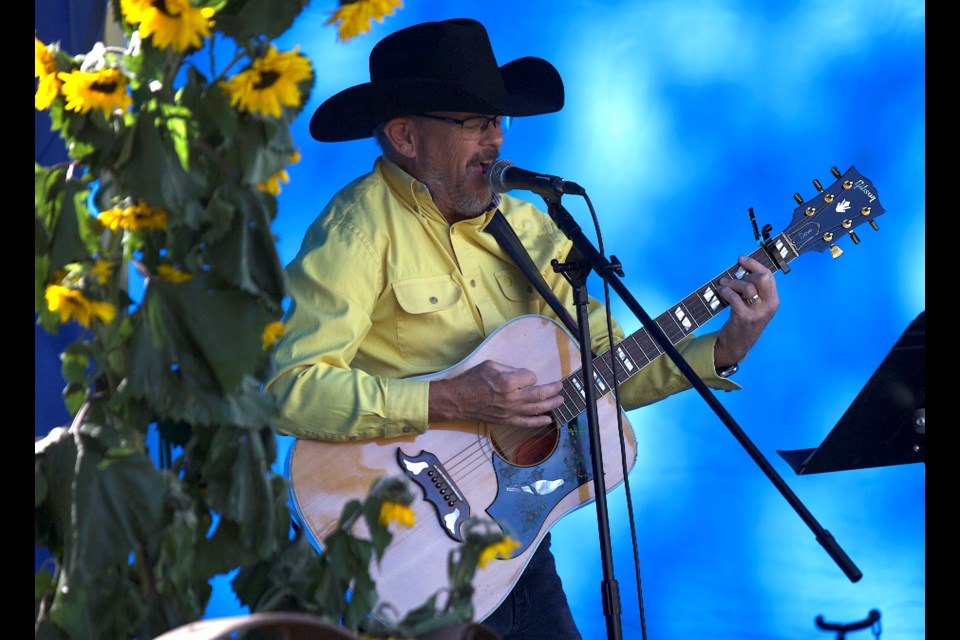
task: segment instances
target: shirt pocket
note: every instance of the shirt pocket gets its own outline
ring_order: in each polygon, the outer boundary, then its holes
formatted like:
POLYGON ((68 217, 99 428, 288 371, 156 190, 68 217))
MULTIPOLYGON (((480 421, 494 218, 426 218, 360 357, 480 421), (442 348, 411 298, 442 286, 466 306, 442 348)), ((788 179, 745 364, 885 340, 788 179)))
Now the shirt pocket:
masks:
POLYGON ((458 362, 473 345, 476 331, 474 320, 466 306, 467 302, 459 284, 449 275, 410 279, 396 282, 392 286, 397 303, 396 324, 396 335, 398 351, 405 360, 420 365, 427 365, 438 369, 447 367, 458 362))
POLYGON ((503 297, 509 306, 508 318, 518 315, 533 314, 540 314, 542 297, 524 273, 510 269, 505 269, 496 273, 495 277, 503 297))

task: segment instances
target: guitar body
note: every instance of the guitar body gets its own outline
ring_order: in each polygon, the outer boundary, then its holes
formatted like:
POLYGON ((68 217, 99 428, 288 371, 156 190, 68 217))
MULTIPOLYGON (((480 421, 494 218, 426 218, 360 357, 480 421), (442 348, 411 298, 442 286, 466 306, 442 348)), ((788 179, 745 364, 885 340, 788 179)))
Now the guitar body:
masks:
MULTIPOLYGON (((345 443, 298 439, 290 449, 287 465, 295 514, 316 548, 322 550, 322 539, 336 527, 345 502, 365 497, 374 481, 383 476, 405 473, 424 491, 424 499, 412 503, 416 523, 411 529, 398 528, 379 565, 370 567, 381 600, 397 608, 401 616, 447 586, 447 555, 458 546, 459 524, 468 516, 493 520, 521 546, 510 559, 497 559, 475 574, 474 610, 477 621, 485 618, 501 603, 516 582, 542 538, 560 518, 595 499, 586 413, 542 432, 474 422, 433 423, 425 433, 410 437, 382 438, 345 443), (436 483, 426 479, 423 468, 440 469, 453 489, 453 508, 437 492, 436 483)), ((441 379, 454 376, 488 359, 535 371, 539 381, 562 380, 582 367, 576 341, 560 325, 542 316, 523 316, 509 322, 488 337, 470 356, 453 367, 422 379, 441 379)), ((612 393, 597 400, 605 489, 615 489, 624 479, 616 405, 612 393)), ((636 440, 626 416, 622 414, 628 473, 636 461, 636 440)))

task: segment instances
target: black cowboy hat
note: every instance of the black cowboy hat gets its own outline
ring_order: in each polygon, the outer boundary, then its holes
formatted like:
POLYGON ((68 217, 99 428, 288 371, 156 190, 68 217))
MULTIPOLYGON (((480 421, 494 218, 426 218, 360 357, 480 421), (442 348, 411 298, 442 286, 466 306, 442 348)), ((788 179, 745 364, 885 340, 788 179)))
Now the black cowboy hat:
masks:
POLYGON ((498 66, 486 31, 482 24, 472 19, 452 19, 415 25, 387 36, 372 48, 369 64, 371 81, 344 90, 327 99, 314 113, 310 122, 310 133, 317 140, 327 142, 354 140, 372 136, 375 126, 392 118, 432 111, 450 111, 513 116, 529 116, 560 111, 564 102, 564 89, 559 73, 548 61, 535 57, 526 57, 498 66))

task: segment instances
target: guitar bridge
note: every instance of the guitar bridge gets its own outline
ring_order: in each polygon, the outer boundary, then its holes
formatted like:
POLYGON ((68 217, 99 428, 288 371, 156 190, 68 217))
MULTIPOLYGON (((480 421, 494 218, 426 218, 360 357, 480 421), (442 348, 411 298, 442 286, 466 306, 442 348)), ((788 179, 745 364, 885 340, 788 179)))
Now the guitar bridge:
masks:
POLYGON ((464 542, 460 529, 463 521, 470 516, 470 506, 457 486, 434 454, 422 451, 418 456, 408 456, 398 447, 397 459, 402 469, 410 479, 420 486, 425 499, 433 505, 442 528, 449 537, 458 542, 464 542))

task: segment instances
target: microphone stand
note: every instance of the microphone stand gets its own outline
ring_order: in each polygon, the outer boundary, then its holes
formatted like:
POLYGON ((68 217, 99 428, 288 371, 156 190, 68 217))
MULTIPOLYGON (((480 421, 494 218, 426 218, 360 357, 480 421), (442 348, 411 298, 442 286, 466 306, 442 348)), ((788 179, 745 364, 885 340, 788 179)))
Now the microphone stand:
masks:
MULTIPOLYGON (((607 639, 618 640, 622 639, 621 612, 618 583, 615 578, 603 462, 597 410, 597 386, 590 382, 594 380, 593 354, 590 344, 589 309, 586 282, 592 267, 596 268, 600 263, 583 261, 578 241, 574 241, 574 248, 568 255, 566 263, 554 263, 554 269, 563 274, 573 287, 577 321, 577 329, 589 440, 595 500, 596 504, 603 579, 601 586, 602 605, 607 627, 607 639)), ((569 215, 560 204, 560 190, 554 195, 542 195, 550 215, 556 221, 561 217, 559 212, 572 221, 569 215)), ((570 238, 569 225, 561 226, 557 224, 570 238)))
POLYGON ((594 380, 593 362, 587 313, 586 279, 592 269, 616 291, 661 348, 667 354, 813 532, 819 542, 852 582, 857 582, 863 575, 827 530, 822 527, 743 431, 732 417, 677 350, 658 324, 647 314, 618 278, 619 265, 612 264, 595 248, 566 209, 560 204, 561 190, 553 194, 542 195, 550 216, 560 229, 574 244, 566 263, 553 265, 555 270, 564 274, 573 286, 577 311, 579 339, 596 501, 604 579, 602 587, 602 597, 609 638, 617 640, 621 639, 619 589, 614 577, 609 524, 597 412, 597 386, 587 382, 594 380))

